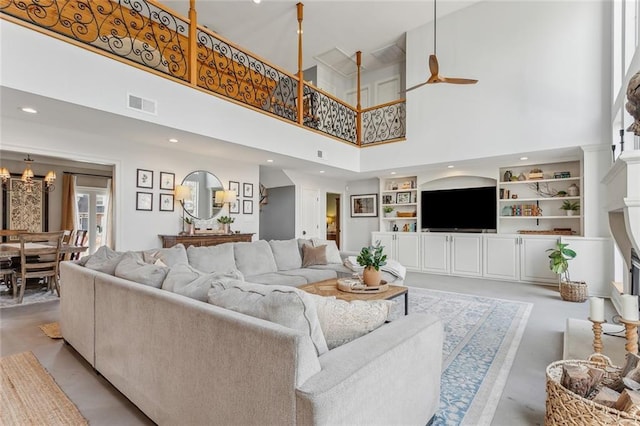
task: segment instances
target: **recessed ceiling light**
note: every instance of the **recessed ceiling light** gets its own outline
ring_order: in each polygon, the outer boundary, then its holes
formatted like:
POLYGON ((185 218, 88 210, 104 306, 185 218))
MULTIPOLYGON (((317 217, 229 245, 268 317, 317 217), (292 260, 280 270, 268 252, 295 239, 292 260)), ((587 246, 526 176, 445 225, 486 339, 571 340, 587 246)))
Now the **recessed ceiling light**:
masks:
POLYGON ((321 173, 321 174, 326 172, 324 170, 320 170, 319 173, 321 173))
POLYGON ((174 138, 171 138, 167 140, 172 143, 177 143, 179 142, 178 139, 174 138))
POLYGON ((449 165, 446 167, 450 169, 454 168, 454 165, 449 165))
POLYGON ((272 159, 267 159, 268 164, 269 163, 273 163, 275 161, 272 159))
POLYGON ((36 114, 37 112, 37 110, 31 107, 22 107, 21 110, 22 111, 26 113, 36 114))
POLYGON ((398 172, 393 171, 389 173, 392 175, 394 175, 398 172))
POLYGON ((525 161, 523 160, 528 160, 528 157, 527 156, 524 156, 520 157, 520 160, 525 161))

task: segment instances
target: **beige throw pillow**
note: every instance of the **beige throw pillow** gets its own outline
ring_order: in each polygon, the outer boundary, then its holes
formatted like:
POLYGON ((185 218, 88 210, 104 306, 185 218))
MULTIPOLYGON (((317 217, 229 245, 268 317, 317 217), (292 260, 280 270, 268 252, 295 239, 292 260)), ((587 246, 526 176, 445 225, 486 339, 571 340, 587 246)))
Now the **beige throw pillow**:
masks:
POLYGON ((310 245, 306 244, 302 246, 303 254, 302 267, 305 268, 309 266, 316 265, 327 265, 326 249, 326 245, 322 245, 317 247, 313 247, 310 245))
POLYGON ((390 309, 394 302, 386 300, 363 301, 359 300, 349 302, 331 297, 312 295, 316 305, 318 318, 329 350, 345 344, 374 330, 384 324, 387 320, 390 309))
POLYGON ((323 240, 315 238, 312 238, 312 243, 314 247, 318 247, 326 245, 326 256, 328 264, 342 264, 343 261, 340 255, 340 252, 337 246, 336 241, 330 240, 323 240))

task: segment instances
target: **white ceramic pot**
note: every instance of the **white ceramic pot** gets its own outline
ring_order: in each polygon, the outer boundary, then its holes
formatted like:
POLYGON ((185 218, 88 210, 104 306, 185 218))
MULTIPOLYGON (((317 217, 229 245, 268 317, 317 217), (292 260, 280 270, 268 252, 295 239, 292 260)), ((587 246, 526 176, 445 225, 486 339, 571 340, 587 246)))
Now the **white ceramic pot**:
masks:
POLYGON ((576 211, 570 210, 566 210, 567 217, 568 216, 574 216, 575 212, 576 211))

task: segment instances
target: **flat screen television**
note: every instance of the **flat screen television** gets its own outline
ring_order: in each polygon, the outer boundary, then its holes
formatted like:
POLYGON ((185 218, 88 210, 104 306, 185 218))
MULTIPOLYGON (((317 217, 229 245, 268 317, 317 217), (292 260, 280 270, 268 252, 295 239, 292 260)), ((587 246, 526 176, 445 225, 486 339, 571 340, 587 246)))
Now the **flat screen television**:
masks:
POLYGON ((441 190, 427 190, 421 192, 421 226, 422 230, 439 231, 456 231, 479 232, 496 230, 497 216, 497 199, 495 186, 481 187, 441 190))

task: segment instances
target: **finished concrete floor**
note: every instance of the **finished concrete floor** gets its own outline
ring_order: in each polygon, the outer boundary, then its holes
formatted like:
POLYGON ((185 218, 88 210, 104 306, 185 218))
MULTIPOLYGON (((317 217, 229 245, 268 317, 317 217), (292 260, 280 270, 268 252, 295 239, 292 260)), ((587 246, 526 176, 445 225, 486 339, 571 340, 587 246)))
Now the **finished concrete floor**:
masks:
MULTIPOLYGON (((408 273, 405 285, 497 298, 529 302, 534 305, 513 365, 492 423, 496 426, 543 425, 545 405, 545 369, 548 364, 562 358, 563 335, 567 318, 587 319, 589 312, 589 304, 562 301, 556 288, 539 285, 413 273, 408 273)), ((78 407, 92 426, 154 424, 104 379, 93 371, 83 358, 61 340, 54 340, 45 336, 37 326, 59 320, 59 301, 38 304, 0 309, 0 355, 4 356, 31 350, 51 374, 62 389, 78 407)), ((607 319, 611 318, 613 308, 608 301, 606 307, 607 319)), ((620 339, 620 345, 624 346, 624 339, 620 339)))

